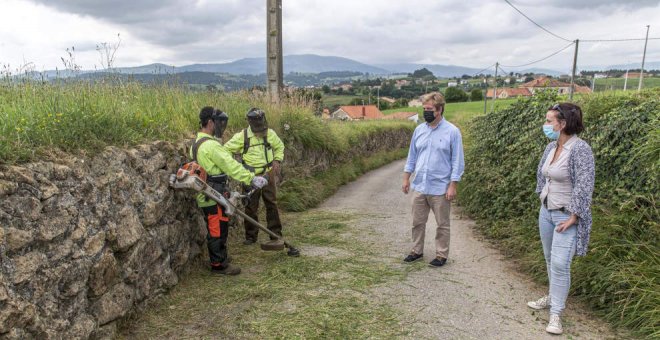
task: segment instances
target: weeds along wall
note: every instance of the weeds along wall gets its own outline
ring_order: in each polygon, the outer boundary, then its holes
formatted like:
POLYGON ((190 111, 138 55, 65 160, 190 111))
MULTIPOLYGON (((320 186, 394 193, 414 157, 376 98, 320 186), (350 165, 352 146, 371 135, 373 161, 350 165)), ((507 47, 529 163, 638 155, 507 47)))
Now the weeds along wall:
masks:
MULTIPOLYGON (((642 335, 660 337, 660 222, 658 206, 660 189, 660 91, 656 89, 641 92, 592 95, 579 98, 576 102, 583 108, 586 131, 581 136, 593 149, 596 165, 596 182, 593 205, 594 219, 589 252, 586 257, 577 257, 573 263, 571 293, 586 301, 600 314, 617 325, 628 327, 642 335)), ((521 99, 506 109, 475 119, 468 130, 471 145, 466 155, 466 170, 458 200, 467 212, 478 219, 483 233, 501 244, 504 252, 519 259, 525 268, 541 281, 546 280, 546 269, 539 240, 537 221, 540 202, 535 192, 537 166, 548 140, 541 130, 548 107, 561 100, 555 94, 544 93, 528 99, 521 99)))
POLYGON ((253 105, 266 109, 269 125, 278 132, 286 144, 281 200, 284 208, 301 210, 318 203, 341 184, 374 167, 403 156, 415 125, 407 122, 383 122, 327 123, 313 116, 307 103, 289 98, 280 106, 271 106, 260 96, 247 93, 222 94, 207 92, 192 92, 166 87, 147 87, 130 84, 121 86, 77 84, 61 86, 26 83, 0 87, 0 153, 2 160, 0 167, 0 338, 108 338, 115 334, 118 320, 139 310, 174 285, 190 266, 204 257, 206 233, 202 217, 190 192, 176 192, 167 187, 167 179, 186 159, 186 149, 198 125, 198 113, 201 106, 212 105, 230 114, 230 134, 245 127, 244 113, 253 105))

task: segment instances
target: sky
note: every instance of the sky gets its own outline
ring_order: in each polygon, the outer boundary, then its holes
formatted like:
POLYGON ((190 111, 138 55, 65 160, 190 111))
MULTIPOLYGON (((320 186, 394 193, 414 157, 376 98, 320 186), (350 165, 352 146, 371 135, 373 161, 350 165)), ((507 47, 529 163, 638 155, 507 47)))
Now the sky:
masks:
MULTIPOLYGON (((97 47, 104 43, 108 46, 119 44, 113 66, 137 66, 157 62, 177 66, 195 63, 221 63, 248 57, 263 57, 266 52, 266 0, 0 0, 0 68, 18 69, 26 67, 39 71, 65 67, 62 59, 72 60, 65 50, 74 48, 73 60, 84 69, 102 68, 105 63, 97 47)), ((503 65, 515 66, 542 58, 569 44, 541 30, 518 13, 503 0, 283 0, 283 34, 284 54, 311 54, 340 56, 371 64, 398 63, 429 63, 484 68, 498 61, 503 65)), ((660 37, 660 0, 509 0, 534 21, 567 40, 586 39, 644 38, 647 25, 651 25, 649 37, 660 37)), ((644 41, 583 43, 579 45, 578 69, 586 66, 641 63, 644 41)), ((533 66, 565 70, 570 69, 575 49, 569 48, 555 56, 533 66)), ((660 40, 649 40, 646 61, 660 61, 660 40)))

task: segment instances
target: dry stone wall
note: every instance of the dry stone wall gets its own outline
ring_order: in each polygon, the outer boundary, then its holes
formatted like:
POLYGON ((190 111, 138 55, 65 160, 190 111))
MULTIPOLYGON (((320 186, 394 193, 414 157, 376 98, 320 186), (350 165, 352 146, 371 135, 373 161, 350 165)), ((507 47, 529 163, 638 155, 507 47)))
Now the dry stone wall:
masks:
MULTIPOLYGON (((111 147, 92 157, 65 155, 54 161, 45 161, 13 166, 0 165, 0 338, 72 339, 109 338, 115 334, 118 320, 143 306, 176 284, 190 264, 204 258, 206 233, 203 220, 189 192, 176 192, 168 187, 168 178, 185 160, 185 145, 157 142, 127 150, 111 147)), ((307 176, 353 157, 406 146, 410 135, 407 131, 395 131, 372 137, 343 155, 330 155, 320 151, 311 151, 290 144, 284 164, 289 176, 307 176)))

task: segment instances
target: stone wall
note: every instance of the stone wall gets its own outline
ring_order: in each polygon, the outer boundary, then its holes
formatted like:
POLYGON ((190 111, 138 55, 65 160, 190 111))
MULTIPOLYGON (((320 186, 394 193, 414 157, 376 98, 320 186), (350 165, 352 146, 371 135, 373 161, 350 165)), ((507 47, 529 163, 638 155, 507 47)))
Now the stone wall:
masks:
MULTIPOLYGON (((189 192, 176 192, 168 187, 167 179, 185 160, 184 153, 185 145, 157 142, 127 150, 110 147, 94 157, 64 156, 52 161, 0 167, 0 338, 108 338, 115 334, 117 321, 174 286, 190 263, 204 257, 206 233, 203 220, 189 192)), ((331 155, 290 145, 284 165, 288 176, 307 176, 353 157, 406 146, 410 135, 406 130, 376 135, 342 155, 331 155)))

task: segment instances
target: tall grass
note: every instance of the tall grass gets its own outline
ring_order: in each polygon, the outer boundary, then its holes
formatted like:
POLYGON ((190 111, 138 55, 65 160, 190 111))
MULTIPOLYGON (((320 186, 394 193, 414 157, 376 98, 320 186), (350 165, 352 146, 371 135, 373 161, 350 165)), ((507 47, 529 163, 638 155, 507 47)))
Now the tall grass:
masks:
POLYGON ((222 109, 231 117, 225 137, 245 127, 246 123, 244 116, 250 107, 260 107, 266 111, 270 126, 290 141, 299 142, 305 147, 337 153, 346 151, 356 139, 379 130, 394 128, 406 128, 407 123, 386 121, 364 122, 349 125, 332 122, 324 122, 313 116, 311 104, 297 98, 284 100, 280 105, 273 105, 263 96, 245 92, 222 93, 206 91, 192 92, 183 88, 168 86, 147 86, 135 83, 118 84, 81 82, 64 84, 31 82, 11 83, 0 83, 0 163, 15 163, 38 159, 54 149, 70 152, 82 152, 93 153, 108 145, 127 146, 157 140, 175 141, 191 137, 198 128, 198 113, 201 107, 209 105, 222 109))

